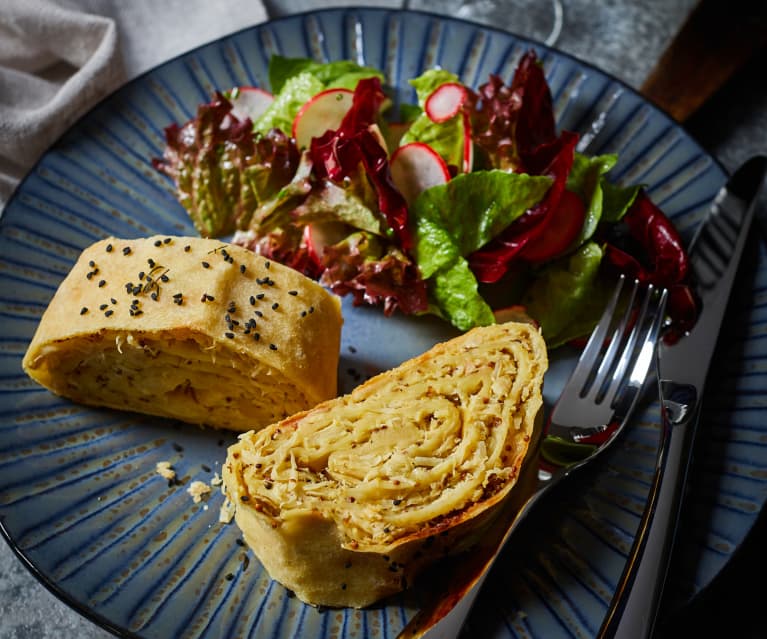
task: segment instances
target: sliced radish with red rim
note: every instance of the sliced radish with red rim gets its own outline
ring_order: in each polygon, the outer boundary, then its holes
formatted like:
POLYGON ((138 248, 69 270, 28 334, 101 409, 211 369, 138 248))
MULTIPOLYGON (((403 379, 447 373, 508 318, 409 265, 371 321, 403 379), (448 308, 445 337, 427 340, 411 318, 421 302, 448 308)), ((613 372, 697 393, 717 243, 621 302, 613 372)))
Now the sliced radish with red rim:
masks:
POLYGON ((442 157, 427 144, 420 142, 412 142, 397 148, 391 157, 390 168, 392 179, 395 185, 402 194, 409 206, 413 203, 420 193, 426 189, 433 186, 446 183, 450 178, 449 168, 442 157))
POLYGON ((248 118, 254 121, 263 114, 263 113, 274 100, 274 96, 269 92, 259 87, 246 86, 244 87, 237 87, 230 92, 230 101, 232 104, 232 115, 241 120, 248 118))

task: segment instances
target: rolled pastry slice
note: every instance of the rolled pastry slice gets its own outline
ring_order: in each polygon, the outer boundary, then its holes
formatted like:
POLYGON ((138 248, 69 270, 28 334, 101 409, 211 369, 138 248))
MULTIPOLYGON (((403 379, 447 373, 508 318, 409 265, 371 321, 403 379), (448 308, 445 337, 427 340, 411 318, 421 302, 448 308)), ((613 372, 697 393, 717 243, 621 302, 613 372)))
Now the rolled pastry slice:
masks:
POLYGON ((329 606, 364 607, 407 586, 421 569, 438 557, 463 550, 475 541, 517 481, 542 404, 542 382, 548 364, 546 347, 538 329, 527 323, 507 323, 474 329, 371 379, 346 396, 336 398, 256 432, 245 433, 228 450, 223 473, 226 495, 234 506, 235 520, 247 542, 272 578, 293 591, 303 602, 329 606))
POLYGON ((26 374, 55 393, 84 404, 128 410, 239 431, 262 427, 336 395, 342 317, 338 297, 294 270, 269 261, 248 250, 219 241, 189 237, 157 236, 143 239, 103 239, 85 250, 60 286, 43 315, 22 362, 26 374))

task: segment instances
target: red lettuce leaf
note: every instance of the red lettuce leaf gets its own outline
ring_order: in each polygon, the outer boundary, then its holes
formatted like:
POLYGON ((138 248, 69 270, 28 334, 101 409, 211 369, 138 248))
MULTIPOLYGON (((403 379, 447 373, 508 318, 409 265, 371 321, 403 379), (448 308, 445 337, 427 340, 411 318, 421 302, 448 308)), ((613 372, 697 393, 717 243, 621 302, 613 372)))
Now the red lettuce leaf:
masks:
POLYGON ((530 50, 520 59, 510 86, 505 85, 498 76, 491 74, 488 81, 480 86, 474 99, 470 102, 473 140, 477 146, 486 156, 493 167, 539 175, 551 162, 558 150, 551 145, 556 145, 557 134, 551 94, 541 65, 534 51, 530 50))
POLYGON ((425 312, 428 308, 426 283, 421 279, 417 266, 405 254, 389 244, 383 248, 380 244, 380 238, 369 233, 357 232, 335 245, 326 247, 322 261, 325 268, 319 280, 338 295, 352 294, 355 306, 363 304, 382 305, 384 314, 388 316, 398 309, 405 314, 425 312))
POLYGON ((255 209, 290 181, 298 164, 299 154, 294 142, 282 132, 275 129, 262 136, 254 136, 250 119, 240 120, 231 114, 232 104, 220 93, 216 93, 211 103, 199 105, 196 117, 183 125, 173 124, 165 129, 166 147, 162 158, 153 158, 153 167, 173 180, 178 200, 187 211, 199 233, 206 237, 216 237, 247 227, 255 209))

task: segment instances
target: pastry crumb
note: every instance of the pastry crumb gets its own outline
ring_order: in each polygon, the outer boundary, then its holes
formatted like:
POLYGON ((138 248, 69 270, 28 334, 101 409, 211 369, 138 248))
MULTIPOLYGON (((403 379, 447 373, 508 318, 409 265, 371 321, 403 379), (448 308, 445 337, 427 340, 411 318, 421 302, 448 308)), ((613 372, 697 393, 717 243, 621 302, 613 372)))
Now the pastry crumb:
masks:
POLYGON ((193 481, 186 490, 192 496, 194 503, 200 503, 211 491, 210 486, 204 482, 200 481, 193 481))
POLYGON ((222 523, 227 524, 231 522, 234 516, 235 512, 235 504, 227 496, 223 502, 220 509, 219 514, 219 522, 222 523))
POLYGON ((176 479, 176 474, 172 467, 171 463, 167 461, 161 461, 156 464, 156 471, 160 476, 169 481, 176 479))

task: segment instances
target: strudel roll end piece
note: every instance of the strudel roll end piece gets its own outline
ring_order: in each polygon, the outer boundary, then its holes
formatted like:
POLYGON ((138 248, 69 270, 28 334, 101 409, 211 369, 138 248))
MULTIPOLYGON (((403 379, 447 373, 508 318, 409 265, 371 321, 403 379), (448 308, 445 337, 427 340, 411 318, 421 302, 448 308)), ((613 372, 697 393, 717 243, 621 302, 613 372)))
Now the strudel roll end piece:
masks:
POLYGON ((54 393, 84 404, 124 409, 242 432, 261 427, 335 396, 342 320, 339 298, 296 271, 267 260, 246 249, 218 241, 190 237, 158 236, 140 239, 104 239, 85 249, 47 307, 22 362, 27 374, 54 393))
POLYGON ((273 579, 290 589, 305 603, 330 606, 363 607, 406 588, 421 570, 436 559, 465 549, 477 540, 516 483, 541 411, 543 377, 548 365, 546 347, 538 329, 530 324, 512 322, 475 329, 373 378, 350 393, 254 432, 244 433, 229 449, 223 471, 226 496, 235 506, 235 520, 247 542, 273 579))

